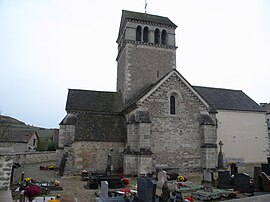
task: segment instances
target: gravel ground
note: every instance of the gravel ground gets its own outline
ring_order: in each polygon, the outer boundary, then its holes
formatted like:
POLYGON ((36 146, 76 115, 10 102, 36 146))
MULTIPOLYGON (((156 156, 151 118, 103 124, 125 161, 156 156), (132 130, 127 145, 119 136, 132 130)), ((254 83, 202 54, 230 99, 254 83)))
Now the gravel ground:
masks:
MULTIPOLYGON (((61 198, 65 198, 64 202, 75 202, 77 198, 77 202, 94 202, 95 195, 94 195, 96 190, 92 190, 86 189, 83 187, 86 185, 86 181, 82 181, 80 176, 64 177, 62 177, 58 176, 58 173, 52 170, 41 170, 40 171, 39 166, 43 166, 54 165, 49 163, 48 163, 45 163, 41 164, 34 164, 24 165, 20 168, 15 169, 14 172, 13 184, 14 184, 18 183, 20 179, 21 173, 23 170, 25 173, 25 178, 29 177, 38 180, 42 181, 42 180, 51 182, 49 181, 59 180, 60 182, 60 186, 64 187, 63 188, 63 191, 51 191, 50 196, 56 196, 57 194, 61 194, 61 198)), ((18 197, 18 192, 13 192, 13 197, 14 201, 17 201, 18 197)), ((17 188, 19 186, 13 186, 13 188, 17 188)))

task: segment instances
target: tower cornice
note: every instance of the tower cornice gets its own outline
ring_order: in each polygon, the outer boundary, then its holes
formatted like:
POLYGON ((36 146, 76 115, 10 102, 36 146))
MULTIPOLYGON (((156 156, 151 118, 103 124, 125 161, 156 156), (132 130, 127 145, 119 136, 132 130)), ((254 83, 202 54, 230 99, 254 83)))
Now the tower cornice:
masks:
POLYGON ((118 62, 118 59, 124 48, 126 44, 131 44, 140 45, 152 47, 167 49, 175 50, 179 47, 170 45, 159 44, 146 42, 138 41, 128 40, 124 40, 122 47, 118 52, 117 58, 116 59, 118 62))

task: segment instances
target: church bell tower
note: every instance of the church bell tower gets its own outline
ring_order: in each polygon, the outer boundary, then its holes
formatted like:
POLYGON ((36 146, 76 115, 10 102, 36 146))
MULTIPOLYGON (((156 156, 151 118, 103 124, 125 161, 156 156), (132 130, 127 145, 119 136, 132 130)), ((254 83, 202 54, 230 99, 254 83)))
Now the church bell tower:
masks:
POLYGON ((123 10, 117 41, 118 45, 117 66, 117 91, 122 93, 124 105, 126 105, 130 102, 144 90, 148 87, 156 82, 173 69, 176 69, 176 50, 177 48, 175 44, 175 30, 177 26, 170 20, 166 17, 159 16, 142 13, 127 11, 123 10))

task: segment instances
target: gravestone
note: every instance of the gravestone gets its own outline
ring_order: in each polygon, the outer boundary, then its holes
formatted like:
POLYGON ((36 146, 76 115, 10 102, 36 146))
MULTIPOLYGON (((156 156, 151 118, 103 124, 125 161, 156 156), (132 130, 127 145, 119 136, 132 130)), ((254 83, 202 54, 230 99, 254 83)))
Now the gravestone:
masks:
POLYGON ((220 150, 218 154, 218 169, 223 169, 224 167, 223 163, 223 159, 222 146, 225 145, 221 142, 223 141, 219 141, 220 150))
POLYGON ((167 182, 165 181, 162 187, 162 192, 161 197, 162 195, 162 200, 161 201, 167 202, 170 198, 170 191, 168 187, 167 182))
POLYGON ((87 188, 92 189, 98 189, 99 182, 98 178, 94 176, 90 176, 90 178, 91 179, 87 180, 87 188))
POLYGON ((156 187, 157 185, 155 180, 153 180, 146 178, 138 178, 137 181, 137 187, 138 201, 145 202, 155 202, 156 200, 156 187))
POLYGON ((162 188, 163 185, 166 180, 167 182, 167 175, 166 171, 163 170, 159 172, 158 173, 157 179, 158 177, 157 186, 158 188, 162 188))
POLYGON ((270 178, 267 174, 266 176, 266 173, 262 172, 261 177, 262 175, 262 179, 263 191, 266 192, 270 192, 270 178))
POLYGON ((265 173, 266 175, 270 176, 270 164, 268 164, 262 163, 261 166, 261 171, 265 173))
POLYGON ((267 157, 267 161, 269 165, 270 163, 270 157, 267 157))
POLYGON ((203 172, 203 182, 212 183, 214 181, 213 172, 209 169, 204 169, 203 172))
POLYGON ((234 177, 234 185, 235 185, 234 189, 243 193, 253 193, 254 191, 254 187, 251 183, 251 181, 250 183, 251 178, 250 176, 244 173, 239 173, 241 174, 235 174, 234 177))
POLYGON ((180 175, 178 173, 174 172, 167 172, 167 177, 168 181, 173 180, 177 180, 177 177, 180 175))
POLYGON ((234 187, 234 184, 233 186, 230 174, 230 171, 218 171, 218 188, 223 189, 230 189, 234 187))
POLYGON ((231 163, 230 167, 231 171, 231 176, 237 174, 238 174, 238 168, 236 164, 235 163, 231 163))
POLYGON ((108 188, 109 186, 107 181, 101 181, 101 196, 100 197, 105 199, 108 198, 108 188))
POLYGON ((255 165, 254 170, 253 176, 255 189, 257 191, 263 191, 261 176, 261 167, 256 167, 255 165))

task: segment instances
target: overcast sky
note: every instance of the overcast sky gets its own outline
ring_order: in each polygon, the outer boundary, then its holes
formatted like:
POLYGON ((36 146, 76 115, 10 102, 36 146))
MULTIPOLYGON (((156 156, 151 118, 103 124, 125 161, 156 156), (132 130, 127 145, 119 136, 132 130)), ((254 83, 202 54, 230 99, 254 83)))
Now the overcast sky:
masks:
MULTIPOLYGON (((116 73, 117 65, 116 61, 117 49, 116 41, 120 22, 122 9, 140 12, 144 12, 145 0, 0 0, 0 111, 2 115, 8 115, 23 121, 27 124, 44 127, 56 127, 65 115, 65 106, 68 89, 81 89, 105 91, 116 91, 116 73)), ((178 27, 176 31, 177 55, 177 70, 193 85, 234 89, 242 90, 258 103, 263 102, 270 102, 270 0, 148 0, 147 13, 169 17, 178 27)))

